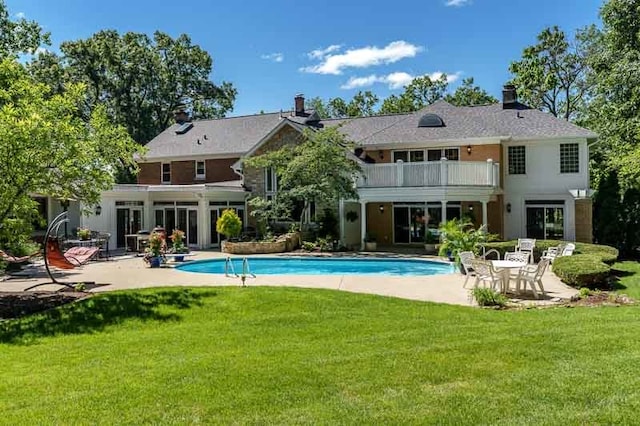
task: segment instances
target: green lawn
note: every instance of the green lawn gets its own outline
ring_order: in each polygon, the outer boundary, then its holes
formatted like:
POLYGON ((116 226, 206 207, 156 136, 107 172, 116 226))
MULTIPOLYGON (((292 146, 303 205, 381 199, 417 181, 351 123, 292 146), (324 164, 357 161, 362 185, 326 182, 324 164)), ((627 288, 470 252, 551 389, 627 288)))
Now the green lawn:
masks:
POLYGON ((614 264, 612 268, 614 273, 618 278, 619 280, 616 286, 617 288, 617 293, 626 294, 635 299, 640 300, 640 263, 635 261, 624 261, 614 264))
POLYGON ((640 375, 636 374, 640 356, 640 307, 570 308, 516 311, 496 311, 435 304, 325 290, 265 288, 176 289, 106 294, 46 316, 38 316, 0 326, 0 422, 6 424, 184 423, 331 424, 338 423, 361 424, 435 423, 456 424, 576 424, 635 423, 640 409, 640 375))

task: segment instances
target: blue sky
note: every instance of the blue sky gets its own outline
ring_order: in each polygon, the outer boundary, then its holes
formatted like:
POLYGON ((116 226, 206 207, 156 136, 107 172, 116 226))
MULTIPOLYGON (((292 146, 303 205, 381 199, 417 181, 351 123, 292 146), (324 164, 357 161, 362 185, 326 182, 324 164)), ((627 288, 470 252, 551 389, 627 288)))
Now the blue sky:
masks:
POLYGON ((239 91, 233 115, 292 108, 295 93, 326 98, 338 96, 349 98, 359 90, 371 90, 382 98, 402 90, 402 85, 413 76, 444 72, 451 76, 453 89, 464 77, 473 76, 478 84, 496 96, 509 76, 508 64, 519 57, 524 47, 534 42, 537 34, 546 26, 557 25, 569 32, 591 23, 599 23, 598 12, 603 0, 498 0, 338 1, 238 0, 225 2, 201 0, 174 1, 156 0, 118 0, 98 1, 76 0, 6 0, 10 13, 38 21, 52 35, 54 51, 62 41, 85 38, 102 29, 151 33, 159 29, 173 36, 185 33, 212 55, 214 62, 213 81, 231 81, 239 91))

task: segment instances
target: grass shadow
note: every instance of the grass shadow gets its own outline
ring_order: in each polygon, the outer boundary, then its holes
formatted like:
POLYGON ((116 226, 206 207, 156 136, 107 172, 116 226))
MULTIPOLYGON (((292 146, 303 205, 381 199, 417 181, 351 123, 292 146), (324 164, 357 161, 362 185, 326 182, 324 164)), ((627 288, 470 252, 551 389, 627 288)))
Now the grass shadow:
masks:
POLYGON ((16 319, 0 322, 0 343, 22 344, 30 342, 38 338, 63 334, 76 334, 100 332, 108 326, 120 324, 127 320, 134 319, 145 321, 177 321, 181 317, 175 312, 171 312, 170 308, 177 309, 187 309, 193 306, 199 306, 203 303, 202 299, 218 295, 213 291, 201 291, 195 292, 188 289, 179 289, 150 292, 130 292, 101 294, 40 313, 16 319))

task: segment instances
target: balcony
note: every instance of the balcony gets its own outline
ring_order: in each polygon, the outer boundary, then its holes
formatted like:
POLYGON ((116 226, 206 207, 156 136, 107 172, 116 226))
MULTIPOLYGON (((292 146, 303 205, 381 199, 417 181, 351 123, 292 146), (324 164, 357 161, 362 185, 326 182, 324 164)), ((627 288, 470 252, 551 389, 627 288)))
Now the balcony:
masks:
POLYGON ((407 163, 402 162, 379 164, 362 164, 362 175, 357 184, 358 188, 418 187, 443 187, 452 186, 491 187, 496 188, 500 186, 500 171, 499 164, 490 160, 483 162, 459 161, 443 161, 407 163))

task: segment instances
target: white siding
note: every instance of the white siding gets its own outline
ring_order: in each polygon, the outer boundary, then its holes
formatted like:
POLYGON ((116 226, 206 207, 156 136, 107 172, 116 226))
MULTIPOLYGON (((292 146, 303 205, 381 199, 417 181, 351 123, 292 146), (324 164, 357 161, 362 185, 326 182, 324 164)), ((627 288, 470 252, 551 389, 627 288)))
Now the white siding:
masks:
POLYGON ((505 212, 505 239, 512 239, 525 236, 526 232, 526 219, 525 200, 565 200, 565 240, 575 240, 575 215, 574 200, 569 191, 573 189, 589 189, 588 146, 586 139, 562 139, 564 140, 518 141, 505 142, 504 156, 502 160, 504 165, 504 205, 511 204, 511 212, 505 212), (564 143, 579 143, 579 173, 560 173, 560 146, 564 143), (508 146, 526 146, 526 174, 520 175, 509 175, 508 170, 508 146))

